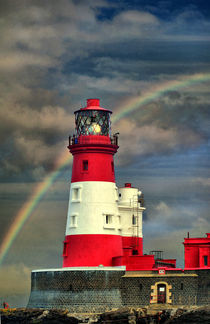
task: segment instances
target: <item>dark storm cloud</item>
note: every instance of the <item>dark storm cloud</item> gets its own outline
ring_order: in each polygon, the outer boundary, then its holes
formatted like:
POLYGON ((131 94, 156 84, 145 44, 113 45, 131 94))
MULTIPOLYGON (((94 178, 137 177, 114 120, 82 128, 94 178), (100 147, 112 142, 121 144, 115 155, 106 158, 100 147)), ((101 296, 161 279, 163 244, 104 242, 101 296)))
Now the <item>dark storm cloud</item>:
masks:
POLYGON ((1 161, 1 165, 3 165, 6 170, 11 171, 11 167, 14 171, 19 172, 26 167, 48 166, 49 161, 53 162, 58 154, 65 146, 65 136, 72 127, 74 120, 73 116, 69 115, 63 108, 54 106, 45 106, 39 111, 31 109, 26 106, 13 105, 11 104, 6 107, 0 112, 1 120, 3 124, 1 140, 4 143, 8 143, 8 147, 11 149, 11 153, 5 155, 1 161), (14 158, 14 153, 15 155, 15 161, 14 158))
POLYGON ((182 0, 172 1, 174 0, 166 0, 168 1, 162 0, 158 1, 152 0, 140 0, 142 1, 134 0, 131 1, 123 0, 118 1, 114 0, 106 0, 111 5, 113 5, 109 8, 109 14, 115 15, 116 13, 120 11, 132 9, 139 10, 145 10, 157 15, 162 19, 168 19, 181 12, 192 9, 195 11, 199 11, 199 13, 206 17, 210 17, 210 10, 208 4, 205 0, 184 0, 184 4, 182 0))
POLYGON ((74 79, 77 83, 77 79, 84 75, 97 80, 103 78, 107 78, 111 81, 116 79, 116 83, 124 83, 128 80, 136 81, 132 88, 128 87, 126 92, 135 91, 140 91, 141 87, 138 86, 138 81, 159 81, 160 76, 168 78, 176 78, 180 75, 187 74, 193 74, 197 72, 204 73, 209 69, 209 57, 210 45, 206 43, 199 45, 195 42, 189 43, 186 49, 182 42, 150 42, 145 42, 141 40, 132 42, 122 42, 118 44, 108 44, 102 47, 94 48, 90 55, 86 57, 76 58, 72 59, 64 65, 63 72, 65 77, 70 73, 74 73, 74 79))
MULTIPOLYGON (((203 72, 209 67, 208 48, 207 42, 196 44, 195 39, 208 39, 209 22, 203 15, 192 8, 179 11, 165 21, 157 14, 141 7, 125 8, 117 11, 107 19, 99 19, 100 13, 110 4, 105 1, 90 2, 86 1, 75 2, 63 0, 50 2, 32 1, 9 1, 2 5, 1 13, 2 17, 1 52, 2 59, 0 64, 1 74, 0 81, 2 85, 0 93, 1 97, 0 113, 3 127, 1 129, 0 139, 3 151, 2 167, 5 172, 17 172, 32 167, 39 168, 40 164, 48 169, 52 165, 48 161, 56 159, 56 152, 60 151, 68 134, 73 131, 73 118, 68 116, 80 102, 82 88, 82 97, 90 97, 94 95, 101 97, 108 97, 107 102, 113 108, 119 98, 132 95, 139 95, 149 82, 156 82, 191 71, 203 72), (10 147, 11 153, 4 154, 5 145, 10 147), (14 153, 18 159, 14 162, 13 157, 14 153), (188 46, 184 45, 183 40, 187 40, 188 46), (194 23, 191 27, 191 18, 194 23)), ((142 141, 141 147, 134 145, 138 152, 148 153, 158 146, 157 153, 166 152, 169 145, 171 150, 179 146, 179 138, 174 144, 160 145, 161 140, 165 143, 173 137, 178 138, 175 122, 178 116, 178 123, 187 123, 188 128, 180 132, 190 139, 183 145, 191 147, 193 142, 198 145, 202 138, 202 132, 198 132, 193 122, 189 125, 190 114, 194 116, 185 105, 193 105, 193 98, 173 98, 166 97, 159 103, 142 118, 147 120, 147 124, 152 123, 153 133, 159 132, 159 140, 149 135, 146 142, 142 141), (162 113, 161 119, 150 118, 162 113), (173 112, 168 109, 169 105, 174 107, 173 112)), ((141 136, 142 114, 137 125, 139 136, 141 136)), ((201 113, 199 125, 202 130, 203 114, 201 113)))
MULTIPOLYGON (((22 184, 31 180, 42 180, 66 146, 69 133, 73 133, 74 123, 73 111, 85 104, 85 98, 100 97, 102 105, 116 112, 116 107, 125 105, 126 100, 140 95, 157 84, 179 78, 182 74, 206 73, 210 70, 209 45, 210 25, 207 2, 185 1, 184 5, 179 1, 81 1, 55 0, 49 1, 9 0, 0 2, 0 24, 1 28, 0 43, 0 113, 1 179, 5 180, 0 187, 2 212, 1 236, 8 230, 18 212, 36 185, 32 183, 22 184)), ((197 228, 200 236, 208 226, 209 168, 209 100, 209 82, 192 87, 170 92, 113 125, 113 132, 120 131, 120 148, 117 158, 117 182, 132 181, 146 193, 147 215, 145 219, 145 245, 147 250, 157 247, 167 246, 171 254, 176 253, 176 247, 188 229, 197 235, 197 228), (182 228, 182 215, 184 219, 182 228)), ((28 288, 30 268, 60 266, 67 208, 67 187, 70 177, 69 171, 65 176, 65 183, 56 184, 25 225, 6 259, 7 266, 1 272, 6 281, 12 283, 7 288, 2 281, 1 291, 11 298, 12 290, 16 293, 16 305, 20 294, 24 294, 28 288), (16 266, 21 261, 24 265, 16 266)))
MULTIPOLYGON (((182 9, 177 3, 176 10, 165 21, 160 14, 160 9, 173 7, 173 2, 144 3, 140 6, 132 1, 132 7, 126 2, 122 4, 106 1, 63 1, 8 1, 1 5, 1 44, 0 77, 1 89, 0 114, 2 125, 0 132, 0 141, 2 149, 1 174, 6 175, 30 169, 49 169, 57 155, 66 144, 66 139, 69 133, 73 132, 73 120, 72 113, 75 108, 81 105, 81 98, 96 96, 104 98, 103 103, 114 110, 119 100, 122 102, 130 96, 137 96, 154 84, 176 78, 181 74, 209 71, 209 39, 210 23, 206 16, 195 7, 186 5, 182 9), (114 11, 109 16, 106 8, 114 11), (105 16, 100 19, 102 11, 105 16), (152 6, 157 10, 151 10, 152 6)), ((166 154, 181 149, 190 149, 208 139, 208 103, 209 99, 208 88, 201 93, 196 92, 192 94, 180 92, 169 93, 160 100, 141 109, 140 113, 134 115, 136 121, 128 119, 115 126, 123 133, 122 137, 121 161, 131 162, 135 155, 166 154), (133 126, 136 130, 131 146, 127 138, 133 126), (129 146, 130 158, 128 158, 125 149, 129 146)))
POLYGON ((205 210, 203 209, 202 213, 199 213, 199 209, 197 202, 189 201, 191 202, 186 202, 181 204, 177 203, 173 205, 162 201, 161 201, 154 205, 150 209, 150 213, 148 213, 148 217, 145 223, 145 227, 150 227, 146 230, 152 235, 158 236, 162 233, 175 232, 180 229, 180 223, 182 230, 191 230, 192 228, 194 231, 200 222, 200 226, 203 226, 203 230, 208 224, 209 219, 208 212, 208 206, 206 203, 205 210))
POLYGON ((208 142, 210 137, 210 133, 208 125, 209 117, 209 107, 208 98, 197 95, 181 93, 174 91, 168 93, 154 102, 143 107, 131 116, 125 120, 119 121, 114 127, 120 131, 121 152, 119 152, 119 163, 129 163, 138 156, 159 155, 167 155, 175 152, 177 153, 183 151, 189 150, 208 142), (129 136, 131 129, 135 130, 132 135, 132 137, 129 136), (123 152, 127 152, 126 156, 123 152))
POLYGON ((138 122, 143 125, 147 125, 155 123, 162 128, 175 128, 179 130, 184 129, 193 131, 201 135, 204 139, 208 139, 210 134, 209 129, 206 124, 205 121, 209 119, 210 116, 209 111, 209 98, 204 96, 200 94, 186 93, 183 89, 183 93, 176 91, 170 91, 154 102, 141 109, 141 113, 137 113, 135 116, 135 121, 138 117, 138 122))

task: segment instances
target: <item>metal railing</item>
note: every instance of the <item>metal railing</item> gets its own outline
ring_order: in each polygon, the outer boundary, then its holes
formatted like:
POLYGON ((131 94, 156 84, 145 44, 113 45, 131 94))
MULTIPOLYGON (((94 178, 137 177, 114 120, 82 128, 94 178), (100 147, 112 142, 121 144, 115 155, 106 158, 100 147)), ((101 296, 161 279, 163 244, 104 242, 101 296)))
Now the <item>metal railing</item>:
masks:
MULTIPOLYGON (((71 136, 69 136, 69 146, 76 144, 78 144, 78 137, 75 135, 71 136)), ((118 145, 118 134, 120 133, 117 133, 110 137, 111 143, 113 145, 118 145)))
POLYGON ((73 136, 69 136, 69 147, 71 145, 78 144, 78 139, 74 134, 73 136))
POLYGON ((118 145, 118 137, 119 133, 114 134, 110 139, 111 139, 111 144, 116 145, 118 145))

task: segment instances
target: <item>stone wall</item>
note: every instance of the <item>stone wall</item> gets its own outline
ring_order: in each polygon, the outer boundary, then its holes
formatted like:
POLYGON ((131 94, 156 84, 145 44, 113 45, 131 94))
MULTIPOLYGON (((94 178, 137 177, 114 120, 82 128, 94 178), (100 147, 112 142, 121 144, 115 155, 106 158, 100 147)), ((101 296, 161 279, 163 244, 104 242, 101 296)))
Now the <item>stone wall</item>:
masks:
POLYGON ((138 308, 150 304, 157 303, 157 290, 158 284, 162 283, 166 285, 166 295, 167 303, 173 305, 198 305, 210 303, 210 270, 194 271, 176 271, 172 272, 168 271, 163 275, 158 275, 157 271, 141 272, 132 273, 121 269, 106 270, 107 269, 78 270, 72 269, 58 270, 32 271, 31 293, 28 305, 28 308, 67 308, 71 312, 101 312, 125 306, 138 308))
POLYGON ((197 293, 197 277, 179 277, 181 276, 168 277, 162 276, 158 277, 154 277, 127 277, 123 278, 123 282, 121 290, 122 292, 122 299, 124 306, 132 306, 137 307, 145 305, 149 305, 151 303, 157 303, 157 292, 155 289, 158 283, 165 283, 168 288, 167 292, 168 296, 167 300, 169 304, 176 305, 195 305, 197 301, 196 297, 197 293))
POLYGON ((198 286, 197 301, 198 305, 209 305, 210 303, 210 270, 197 270, 196 272, 198 275, 198 286))
POLYGON ((72 312, 102 312, 111 309, 121 307, 122 304, 120 288, 122 275, 124 274, 124 270, 81 270, 58 271, 54 270, 50 271, 42 271, 32 272, 31 285, 31 294, 27 308, 67 308, 72 312))

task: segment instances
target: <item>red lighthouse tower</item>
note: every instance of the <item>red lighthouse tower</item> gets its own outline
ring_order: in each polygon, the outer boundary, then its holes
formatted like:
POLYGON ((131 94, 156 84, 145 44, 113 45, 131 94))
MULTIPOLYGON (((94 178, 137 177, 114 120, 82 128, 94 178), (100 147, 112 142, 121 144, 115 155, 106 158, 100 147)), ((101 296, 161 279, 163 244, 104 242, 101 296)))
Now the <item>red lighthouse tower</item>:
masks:
POLYGON ((120 228, 120 218, 118 208, 118 190, 115 183, 115 179, 113 155, 117 152, 118 147, 117 142, 117 135, 111 136, 111 124, 110 119, 111 111, 100 107, 99 99, 87 99, 87 106, 75 112, 76 134, 69 138, 69 149, 73 156, 73 162, 69 204, 63 255, 63 267, 102 266, 112 266, 121 265, 122 259, 122 242, 120 228))

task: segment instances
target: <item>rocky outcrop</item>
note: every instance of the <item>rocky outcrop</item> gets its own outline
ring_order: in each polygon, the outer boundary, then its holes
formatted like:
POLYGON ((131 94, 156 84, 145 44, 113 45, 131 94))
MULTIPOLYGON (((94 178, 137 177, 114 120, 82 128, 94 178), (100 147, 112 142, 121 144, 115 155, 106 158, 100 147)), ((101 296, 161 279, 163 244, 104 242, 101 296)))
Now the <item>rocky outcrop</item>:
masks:
POLYGON ((51 310, 31 309, 9 309, 7 310, 2 310, 1 313, 1 319, 3 324, 37 324, 55 324, 59 323, 64 324, 62 323, 76 324, 80 321, 71 315, 70 315, 68 311, 55 310, 51 310))
POLYGON ((55 324, 70 323, 68 324, 86 323, 93 324, 91 323, 108 324, 116 323, 139 324, 188 324, 186 323, 195 324, 210 324, 210 306, 206 306, 204 307, 192 307, 174 308, 172 307, 164 309, 152 309, 148 307, 136 309, 134 308, 122 308, 100 314, 87 313, 79 314, 73 314, 66 310, 59 310, 53 309, 49 310, 37 309, 16 309, 0 310, 1 315, 2 324, 49 324, 55 324))
POLYGON ((193 308, 185 309, 178 309, 175 313, 174 315, 170 316, 170 319, 164 323, 167 324, 189 324, 187 323, 194 324, 209 324, 210 322, 210 306, 203 306, 205 307, 201 307, 192 309, 193 308))

